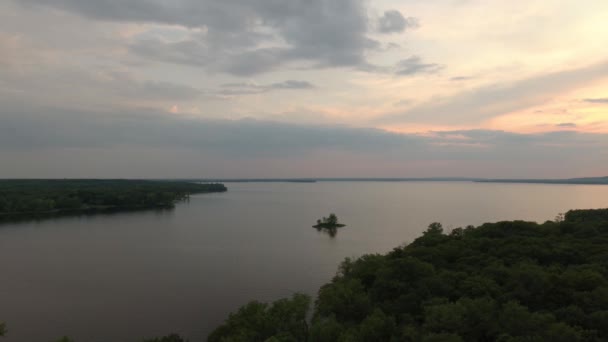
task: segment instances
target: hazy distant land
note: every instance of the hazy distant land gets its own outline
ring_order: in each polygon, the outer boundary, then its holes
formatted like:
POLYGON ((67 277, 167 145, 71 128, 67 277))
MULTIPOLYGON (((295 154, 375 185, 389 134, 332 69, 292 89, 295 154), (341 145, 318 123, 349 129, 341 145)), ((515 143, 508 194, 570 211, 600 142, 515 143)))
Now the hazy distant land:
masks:
POLYGON ((586 178, 581 178, 559 179, 484 179, 476 180, 476 182, 497 183, 528 183, 551 184, 584 184, 597 185, 608 184, 608 177, 588 177, 586 178))
POLYGON ((431 177, 427 178, 243 178, 221 179, 184 179, 184 181, 211 182, 230 183, 243 183, 250 182, 254 183, 273 182, 289 182, 304 183, 327 182, 473 182, 496 183, 527 183, 550 184, 593 184, 597 185, 608 184, 608 177, 593 177, 579 178, 557 179, 522 179, 478 178, 456 177, 431 177))

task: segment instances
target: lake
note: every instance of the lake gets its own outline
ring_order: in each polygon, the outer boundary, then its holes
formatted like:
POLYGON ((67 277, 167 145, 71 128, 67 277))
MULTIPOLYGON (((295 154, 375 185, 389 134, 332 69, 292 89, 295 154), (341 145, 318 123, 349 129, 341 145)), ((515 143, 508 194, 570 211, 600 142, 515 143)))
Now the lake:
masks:
POLYGON ((542 222, 570 209, 608 207, 608 186, 590 185, 501 184, 461 182, 319 182, 315 183, 227 183, 227 193, 197 195, 170 211, 152 211, 58 218, 35 222, 25 222, 0 225, 0 321, 6 321, 9 332, 6 342, 47 342, 67 334, 79 342, 136 342, 144 338, 177 332, 195 342, 200 341, 232 311, 253 298, 267 302, 299 291, 314 295, 319 286, 329 281, 344 258, 370 253, 384 253, 399 245, 413 240, 432 222, 441 222, 446 229, 492 221, 519 219, 542 222), (317 219, 334 211, 346 226, 333 238, 311 227, 317 219))

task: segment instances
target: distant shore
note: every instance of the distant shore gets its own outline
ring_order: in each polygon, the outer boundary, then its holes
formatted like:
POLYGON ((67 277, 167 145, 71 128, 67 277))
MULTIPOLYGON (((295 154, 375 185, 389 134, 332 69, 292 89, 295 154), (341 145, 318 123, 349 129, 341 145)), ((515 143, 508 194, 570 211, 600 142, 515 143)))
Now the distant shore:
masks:
POLYGON ((538 184, 553 184, 594 185, 608 185, 608 177, 596 177, 594 178, 582 178, 560 179, 485 179, 477 180, 474 182, 487 183, 515 183, 538 184))
POLYGON ((516 183, 539 184, 569 184, 592 185, 608 185, 608 177, 594 177, 580 178, 558 179, 504 179, 449 177, 433 177, 429 178, 253 178, 231 179, 188 179, 183 181, 211 182, 230 183, 305 183, 328 182, 465 182, 488 183, 516 183))
POLYGON ((179 201, 186 200, 193 194, 219 192, 224 192, 228 190, 223 184, 217 183, 198 184, 190 182, 168 181, 126 180, 81 179, 67 180, 44 179, 30 180, 18 180, 0 180, 0 222, 27 220, 31 219, 35 220, 59 216, 80 215, 126 211, 153 210, 171 209, 179 201))

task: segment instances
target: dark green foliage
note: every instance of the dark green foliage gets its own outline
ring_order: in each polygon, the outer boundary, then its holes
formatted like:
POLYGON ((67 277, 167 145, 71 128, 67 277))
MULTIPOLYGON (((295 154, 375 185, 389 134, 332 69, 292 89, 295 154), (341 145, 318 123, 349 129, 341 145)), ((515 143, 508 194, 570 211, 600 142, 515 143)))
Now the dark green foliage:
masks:
POLYGON ((1 337, 5 336, 7 331, 6 328, 6 324, 1 322, 0 323, 0 337, 1 337))
POLYGON ((63 337, 54 341, 55 342, 74 342, 74 340, 66 336, 63 337))
POLYGON ((157 208, 171 208, 176 201, 187 198, 191 193, 222 192, 227 190, 223 184, 201 184, 185 182, 162 181, 122 180, 0 180, 0 220, 5 219, 24 217, 34 217, 38 215, 62 213, 74 213, 99 210, 123 210, 157 208))
POLYGON ((176 334, 171 334, 160 338, 146 339, 142 341, 144 342, 188 342, 187 340, 176 334))
POLYGON ((331 213, 328 218, 326 218, 324 217, 322 221, 323 221, 323 223, 330 225, 336 225, 338 224, 338 220, 336 215, 333 213, 331 213))
POLYGON ((570 222, 578 223, 587 222, 604 222, 604 228, 608 222, 608 210, 597 210, 593 211, 585 210, 572 210, 566 213, 564 217, 565 221, 570 222))
POLYGON ((271 341, 292 342, 306 341, 309 333, 306 317, 311 301, 310 297, 302 294, 295 294, 289 299, 282 299, 269 304, 254 301, 242 307, 235 313, 231 314, 225 323, 209 335, 208 342, 256 342, 271 341))

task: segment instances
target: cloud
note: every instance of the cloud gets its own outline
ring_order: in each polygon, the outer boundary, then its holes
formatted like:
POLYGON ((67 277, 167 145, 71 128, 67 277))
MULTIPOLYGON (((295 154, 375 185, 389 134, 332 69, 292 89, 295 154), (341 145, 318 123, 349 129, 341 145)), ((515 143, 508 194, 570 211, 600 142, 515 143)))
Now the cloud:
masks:
POLYGON ((182 117, 169 116, 163 113, 151 111, 144 113, 124 110, 120 115, 111 115, 99 112, 33 108, 22 103, 16 103, 9 107, 3 107, 0 111, 0 149, 30 149, 118 147, 124 145, 202 149, 220 155, 232 157, 283 156, 295 153, 307 153, 313 150, 334 149, 356 151, 378 152, 403 145, 409 139, 377 129, 351 128, 343 126, 301 125, 251 119, 229 120, 193 119, 182 117))
POLYGON ((229 83, 223 84, 222 89, 217 92, 221 95, 241 95, 265 93, 274 90, 308 90, 316 88, 312 83, 306 81, 296 80, 287 80, 285 81, 268 84, 260 84, 243 82, 229 83))
POLYGON ((127 85, 121 95, 126 96, 130 96, 149 99, 185 100, 193 100, 203 94, 202 91, 190 86, 182 85, 169 82, 159 81, 146 81, 142 82, 132 81, 127 85))
POLYGON ((130 51, 137 55, 147 57, 145 58, 156 60, 178 64, 183 64, 195 66, 203 66, 211 63, 211 56, 206 45, 199 41, 192 39, 175 42, 166 42, 157 38, 138 39, 129 46, 130 51))
POLYGON ((270 84, 270 88, 275 89, 311 89, 316 87, 312 84, 306 81, 290 80, 289 80, 277 83, 270 84))
POLYGON ((336 125, 294 124, 250 119, 232 120, 218 120, 195 118, 177 117, 151 111, 144 113, 125 110, 118 115, 89 111, 79 111, 48 108, 35 108, 25 103, 11 103, 0 109, 0 149, 49 149, 54 148, 119 147, 125 145, 166 148, 171 147, 200 150, 227 157, 242 157, 302 155, 318 150, 333 150, 403 159, 472 158, 477 160, 516 159, 522 154, 530 158, 543 158, 548 153, 561 156, 568 160, 583 152, 592 152, 608 148, 608 135, 579 133, 571 131, 562 131, 534 134, 525 134, 488 130, 468 130, 429 132, 425 134, 400 134, 372 128, 360 128, 336 125))
POLYGON ((470 76, 457 76, 455 77, 451 77, 450 80, 453 81, 464 81, 473 79, 476 77, 470 76))
POLYGON ((588 99, 584 99, 583 101, 588 103, 603 104, 608 104, 608 98, 590 98, 588 99))
MULTIPOLYGON (((436 98, 406 111, 389 114, 379 119, 378 122, 389 123, 418 122, 440 124, 466 124, 477 123, 508 113, 542 104, 565 92, 587 84, 592 81, 608 77, 608 61, 586 67, 543 74, 516 81, 499 83, 483 86, 471 91, 464 92, 453 96, 441 99, 436 98)), ((418 70, 416 67, 412 67, 412 71, 418 70)))
POLYGON ((377 129, 332 125, 294 124, 249 119, 221 120, 183 117, 149 110, 144 112, 125 109, 109 113, 91 110, 74 110, 36 106, 29 103, 11 100, 4 102, 0 112, 0 159, 12 161, 0 170, 0 177, 30 176, 35 177, 153 177, 190 176, 196 177, 307 176, 466 176, 499 177, 565 176, 584 174, 590 170, 608 172, 608 135, 560 131, 538 134, 520 134, 502 131, 472 130, 429 132, 422 134, 400 134, 377 129))
POLYGON ((378 18, 377 23, 377 30, 381 33, 401 33, 408 29, 413 29, 418 27, 419 23, 417 19, 412 17, 406 18, 397 10, 388 10, 390 11, 385 11, 382 17, 378 18))
POLYGON ((567 128, 575 128, 578 126, 574 123, 560 123, 556 125, 556 127, 567 128))
POLYGON ((23 0, 23 5, 48 7, 80 14, 86 17, 98 20, 133 23, 150 23, 160 25, 177 25, 200 31, 177 41, 160 38, 136 37, 131 46, 131 51, 140 56, 167 62, 201 66, 213 71, 224 72, 240 76, 248 76, 270 71, 286 64, 301 64, 313 67, 356 67, 367 63, 365 55, 367 50, 379 48, 380 44, 367 36, 369 29, 366 1, 362 0, 297 0, 287 1, 241 0, 220 1, 208 0, 177 0, 170 2, 139 0, 43 0, 23 0))
POLYGON ((81 107, 95 107, 116 108, 128 103, 136 103, 150 105, 165 103, 163 104, 185 101, 195 101, 209 95, 209 91, 197 88, 189 85, 167 81, 160 81, 144 79, 123 68, 102 67, 92 70, 69 65, 58 67, 47 68, 43 65, 39 65, 36 69, 26 72, 19 69, 0 69, 0 102, 7 102, 13 99, 21 99, 28 102, 49 105, 53 104, 68 108, 81 107))
POLYGON ((286 62, 288 49, 279 48, 261 48, 252 51, 248 51, 235 55, 229 55, 218 63, 219 70, 238 76, 250 76, 271 71, 278 66, 286 62))
POLYGON ((397 63, 396 68, 396 74, 402 76, 411 76, 419 74, 428 74, 437 72, 443 68, 441 65, 433 63, 424 63, 419 56, 412 56, 397 63))
POLYGON ((411 99, 401 99, 401 100, 394 102, 393 105, 398 107, 400 106, 404 106, 411 105, 414 101, 411 99))

